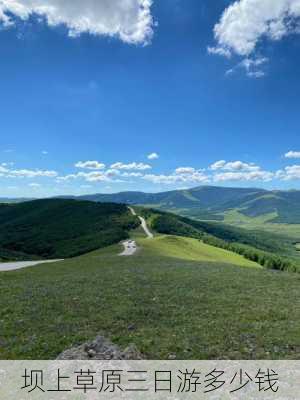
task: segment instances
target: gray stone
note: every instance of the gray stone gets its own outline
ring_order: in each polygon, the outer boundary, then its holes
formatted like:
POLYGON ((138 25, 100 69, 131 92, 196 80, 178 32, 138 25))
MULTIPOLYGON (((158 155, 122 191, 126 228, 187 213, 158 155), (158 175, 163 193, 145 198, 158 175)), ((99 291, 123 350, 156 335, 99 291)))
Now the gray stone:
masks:
POLYGON ((57 357, 58 360, 141 360, 144 358, 137 348, 133 343, 124 350, 120 349, 119 347, 103 337, 104 336, 98 336, 95 340, 91 342, 87 342, 81 345, 77 346, 71 348, 66 350, 57 357))

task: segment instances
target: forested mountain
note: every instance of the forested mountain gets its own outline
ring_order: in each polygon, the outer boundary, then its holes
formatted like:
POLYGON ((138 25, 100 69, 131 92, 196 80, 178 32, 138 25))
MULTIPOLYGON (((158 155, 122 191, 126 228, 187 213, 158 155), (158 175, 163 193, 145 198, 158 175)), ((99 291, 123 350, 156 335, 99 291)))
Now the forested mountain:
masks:
POLYGON ((12 259, 59 258, 64 258, 76 256, 120 241, 127 238, 129 230, 139 225, 138 219, 132 215, 125 205, 107 203, 103 204, 91 202, 60 199, 50 199, 46 200, 39 200, 17 204, 0 204, 0 260, 12 259))

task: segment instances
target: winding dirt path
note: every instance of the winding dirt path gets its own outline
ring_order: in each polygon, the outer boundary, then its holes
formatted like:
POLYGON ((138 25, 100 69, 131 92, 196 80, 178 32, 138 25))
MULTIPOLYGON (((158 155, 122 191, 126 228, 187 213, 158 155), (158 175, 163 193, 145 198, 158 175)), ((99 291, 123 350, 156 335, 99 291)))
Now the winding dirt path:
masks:
MULTIPOLYGON (((124 247, 124 251, 118 255, 122 256, 131 256, 135 254, 137 250, 137 245, 135 240, 128 240, 121 243, 124 247)), ((154 236, 151 232, 148 227, 145 219, 139 216, 138 217, 141 222, 141 226, 145 233, 148 239, 152 239, 155 237, 154 236)), ((135 211, 131 206, 127 208, 131 211, 132 215, 137 216, 137 215, 135 211)))
MULTIPOLYGON (((154 237, 154 236, 149 229, 147 225, 146 221, 143 217, 139 216, 137 217, 141 220, 141 225, 146 235, 149 239, 153 239, 154 237)), ((132 215, 137 216, 136 212, 135 211, 132 207, 128 207, 129 210, 131 211, 132 215)))

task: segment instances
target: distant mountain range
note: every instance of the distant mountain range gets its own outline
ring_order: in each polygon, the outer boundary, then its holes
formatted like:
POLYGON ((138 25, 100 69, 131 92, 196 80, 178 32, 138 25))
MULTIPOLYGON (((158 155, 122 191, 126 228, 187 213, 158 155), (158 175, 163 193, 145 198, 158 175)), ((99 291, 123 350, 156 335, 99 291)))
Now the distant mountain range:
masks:
POLYGON ((0 198, 0 203, 6 203, 8 204, 13 203, 20 203, 22 202, 34 200, 34 198, 0 198))
MULTIPOLYGON (((203 186, 185 190, 178 190, 156 193, 132 192, 122 192, 114 194, 98 194, 79 196, 64 196, 64 198, 69 198, 103 203, 108 202, 135 205, 139 205, 177 213, 187 216, 205 220, 213 220, 222 221, 224 218, 224 214, 233 210, 238 212, 239 214, 250 218, 268 216, 268 222, 287 223, 291 224, 300 223, 300 191, 295 190, 285 191, 281 191, 277 190, 271 191, 255 188, 233 188, 209 186, 203 186)), ((0 202, 6 202, 25 201, 24 200, 0 199, 0 202)))
POLYGON ((208 186, 203 186, 185 190, 178 190, 158 193, 128 192, 123 192, 115 194, 101 194, 89 195, 78 197, 82 199, 99 202, 112 202, 136 205, 141 205, 174 212, 203 219, 223 220, 223 213, 231 210, 235 210, 247 217, 258 217, 270 214, 270 222, 285 223, 300 223, 300 191, 295 190, 287 191, 270 191, 262 189, 252 188, 231 188, 208 186))

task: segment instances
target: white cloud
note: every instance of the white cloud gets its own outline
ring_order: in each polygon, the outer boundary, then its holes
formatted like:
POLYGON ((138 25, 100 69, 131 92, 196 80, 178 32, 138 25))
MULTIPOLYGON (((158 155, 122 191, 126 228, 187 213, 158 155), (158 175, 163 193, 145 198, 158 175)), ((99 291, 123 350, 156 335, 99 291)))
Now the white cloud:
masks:
POLYGON ((108 169, 103 171, 80 172, 66 175, 64 176, 60 176, 57 178, 57 182, 62 182, 75 180, 79 179, 84 180, 88 182, 113 182, 117 183, 122 181, 118 177, 142 177, 143 174, 136 172, 121 172, 116 169, 108 169))
POLYGON ((50 178, 57 177, 57 175, 58 175, 56 171, 42 170, 33 170, 23 169, 20 169, 16 170, 7 170, 6 172, 6 176, 10 178, 27 178, 46 177, 50 178))
POLYGON ((175 174, 179 175, 192 174, 196 172, 196 169, 191 167, 180 167, 175 170, 175 174))
POLYGON ((158 154, 154 152, 154 153, 149 154, 147 157, 149 160, 155 160, 159 158, 159 155, 158 154))
POLYGON ((245 163, 241 161, 227 162, 225 160, 221 160, 216 162, 210 166, 210 169, 214 171, 218 170, 231 171, 256 171, 260 170, 260 167, 252 163, 245 163))
POLYGON ((125 172, 121 174, 119 174, 123 177, 143 177, 143 174, 138 172, 125 172))
POLYGON ((11 169, 12 164, 14 163, 3 163, 1 164, 0 165, 0 175, 1 177, 10 178, 28 178, 45 177, 52 178, 57 177, 58 173, 56 171, 48 170, 41 170, 37 169, 33 170, 27 169, 11 169))
POLYGON ((119 176, 121 175, 120 171, 119 171, 115 169, 109 169, 105 171, 106 176, 107 176, 111 178, 114 177, 119 176))
POLYGON ((216 182, 237 181, 263 181, 267 182, 272 180, 274 176, 275 175, 271 172, 260 170, 256 171, 244 172, 227 172, 219 173, 214 175, 214 181, 216 182))
POLYGON ((83 178, 88 182, 106 182, 110 181, 110 178, 104 173, 95 171, 93 172, 86 173, 82 172, 78 173, 78 177, 83 178))
POLYGON ((70 181, 78 179, 82 179, 87 181, 88 182, 99 182, 110 181, 110 179, 106 174, 105 172, 95 171, 91 171, 93 172, 80 172, 76 174, 71 174, 64 176, 60 176, 57 178, 57 182, 70 181))
POLYGON ((9 171, 7 167, 6 163, 2 163, 0 166, 0 173, 4 174, 8 172, 9 171))
POLYGON ((228 54, 234 53, 241 56, 248 56, 255 51, 260 41, 265 38, 275 41, 282 39, 285 36, 292 33, 299 33, 300 0, 237 0, 225 10, 220 20, 215 26, 214 30, 215 38, 217 43, 215 53, 228 56, 228 54))
POLYGON ((285 154, 285 158, 292 159, 300 159, 300 151, 290 151, 285 154))
POLYGON ((226 71, 226 75, 231 75, 238 71, 239 70, 243 70, 245 71, 247 76, 251 78, 256 78, 256 79, 264 77, 266 73, 263 68, 266 63, 268 62, 268 58, 264 57, 257 57, 249 58, 249 57, 244 59, 235 66, 232 68, 226 71))
POLYGON ((226 165, 226 161, 224 160, 220 160, 216 162, 210 166, 211 171, 212 170, 216 170, 221 169, 226 165))
POLYGON ((75 164, 76 169, 77 168, 85 169, 96 170, 100 170, 105 168, 105 164, 101 163, 100 163, 97 161, 88 161, 82 162, 84 161, 80 161, 75 164))
POLYGON ((157 184, 167 184, 190 183, 198 183, 200 184, 207 183, 210 181, 209 177, 202 172, 193 168, 188 167, 184 168, 177 168, 173 174, 167 175, 162 174, 160 175, 150 174, 144 175, 143 179, 151 182, 157 184))
POLYGON ((295 180, 300 179, 300 165, 292 165, 294 166, 289 166, 282 170, 277 171, 276 175, 276 179, 277 178, 284 181, 295 180))
POLYGON ((229 58, 231 57, 231 53, 228 49, 220 47, 210 47, 210 45, 207 49, 208 53, 210 54, 223 56, 229 58))
POLYGON ((226 162, 225 160, 221 160, 216 162, 210 166, 210 170, 215 171, 220 171, 219 173, 215 172, 212 179, 216 182, 237 181, 269 181, 273 179, 274 175, 272 172, 262 170, 261 167, 253 163, 247 163, 240 161, 226 162))
POLYGON ((34 14, 44 18, 48 25, 52 27, 64 24, 68 30, 69 36, 74 37, 78 36, 83 33, 88 33, 94 35, 103 35, 112 37, 116 37, 127 43, 140 44, 145 44, 150 41, 153 33, 153 19, 151 13, 152 0, 0 0, 0 20, 4 26, 9 27, 14 26, 15 22, 12 15, 26 21, 34 14))
POLYGON ((114 163, 116 164, 111 165, 111 169, 120 170, 147 170, 152 168, 150 165, 142 163, 138 163, 134 162, 133 163, 125 164, 121 162, 114 163))

